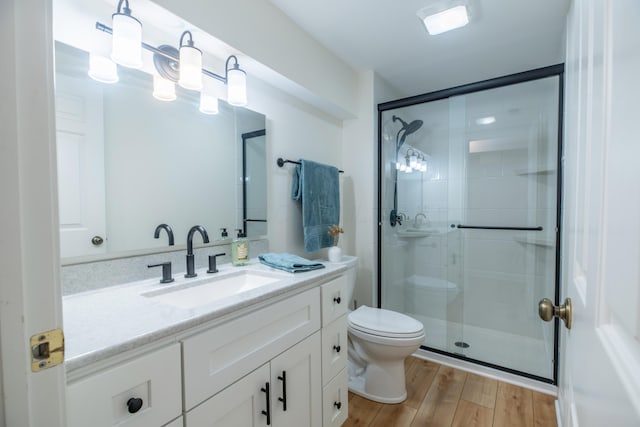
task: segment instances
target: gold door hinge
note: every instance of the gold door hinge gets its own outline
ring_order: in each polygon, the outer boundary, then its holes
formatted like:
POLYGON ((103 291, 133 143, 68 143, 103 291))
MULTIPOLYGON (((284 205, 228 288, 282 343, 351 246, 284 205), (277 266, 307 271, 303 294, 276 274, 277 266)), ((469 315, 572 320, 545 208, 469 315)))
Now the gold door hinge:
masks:
POLYGON ((35 335, 30 338, 31 358, 31 368, 33 372, 38 372, 42 370, 47 369, 60 364, 64 362, 64 337, 62 329, 56 329, 35 335))

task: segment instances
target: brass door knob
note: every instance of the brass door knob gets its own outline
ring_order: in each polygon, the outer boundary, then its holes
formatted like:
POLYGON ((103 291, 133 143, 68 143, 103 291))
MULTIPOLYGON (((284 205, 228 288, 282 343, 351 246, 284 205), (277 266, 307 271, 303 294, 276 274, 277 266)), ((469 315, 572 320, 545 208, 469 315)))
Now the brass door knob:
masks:
POLYGON ((571 329, 572 321, 572 306, 570 298, 566 298, 564 304, 559 306, 554 306, 552 300, 545 298, 539 301, 539 316, 542 320, 546 321, 550 321, 555 317, 562 319, 567 329, 571 329))

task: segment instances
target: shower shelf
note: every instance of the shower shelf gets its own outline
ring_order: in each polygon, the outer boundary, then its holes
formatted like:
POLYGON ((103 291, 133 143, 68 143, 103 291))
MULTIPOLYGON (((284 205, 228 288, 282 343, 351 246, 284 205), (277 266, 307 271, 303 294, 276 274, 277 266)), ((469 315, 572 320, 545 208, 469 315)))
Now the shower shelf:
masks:
POLYGON ((554 248, 556 244, 555 240, 550 239, 538 238, 532 238, 524 236, 514 236, 514 240, 519 243, 538 246, 543 247, 550 248, 554 248))
POLYGON ((548 167, 550 168, 530 169, 521 169, 515 170, 517 176, 518 175, 543 175, 555 173, 558 170, 554 167, 548 167))

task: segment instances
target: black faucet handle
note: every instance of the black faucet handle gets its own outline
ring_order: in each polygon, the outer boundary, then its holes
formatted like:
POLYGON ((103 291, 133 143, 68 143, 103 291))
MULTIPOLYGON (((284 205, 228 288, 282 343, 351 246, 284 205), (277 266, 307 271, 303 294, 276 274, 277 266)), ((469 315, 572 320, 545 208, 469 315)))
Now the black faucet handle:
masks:
POLYGON ((226 255, 226 253, 217 253, 219 254, 209 255, 209 268, 206 273, 217 273, 218 271, 216 263, 217 257, 226 255))
POLYGON ((169 261, 167 262, 160 263, 158 264, 148 265, 148 268, 158 267, 162 267, 162 278, 159 283, 169 283, 173 282, 171 262, 169 261))

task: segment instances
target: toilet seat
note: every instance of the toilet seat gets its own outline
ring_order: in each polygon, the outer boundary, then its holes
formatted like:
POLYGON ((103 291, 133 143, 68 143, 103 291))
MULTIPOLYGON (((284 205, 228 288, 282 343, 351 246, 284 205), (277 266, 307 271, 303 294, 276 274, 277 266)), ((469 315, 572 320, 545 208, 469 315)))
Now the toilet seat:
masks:
POLYGON ((408 339, 422 337, 424 336, 424 331, 422 323, 406 315, 389 310, 360 306, 359 308, 348 315, 348 328, 366 334, 384 338, 408 339))

